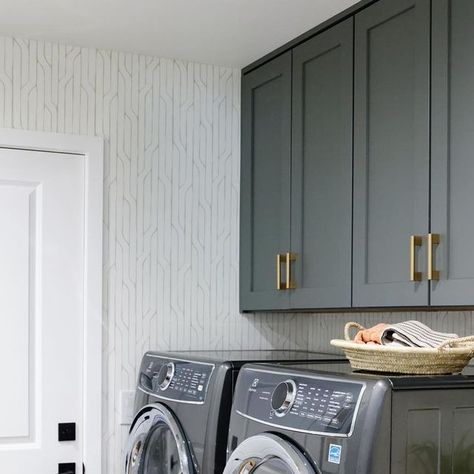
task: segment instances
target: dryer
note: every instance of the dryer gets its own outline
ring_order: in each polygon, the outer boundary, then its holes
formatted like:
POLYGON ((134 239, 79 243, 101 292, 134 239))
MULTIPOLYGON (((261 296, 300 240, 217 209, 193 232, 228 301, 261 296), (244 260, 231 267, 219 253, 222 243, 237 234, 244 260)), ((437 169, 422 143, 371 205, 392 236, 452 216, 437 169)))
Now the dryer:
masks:
POLYGON ((270 361, 283 364, 340 362, 345 360, 342 356, 300 351, 224 351, 218 352, 195 351, 170 353, 148 352, 143 357, 138 378, 135 406, 136 415, 130 429, 125 461, 125 474, 221 474, 225 465, 228 429, 234 389, 238 371, 246 362, 270 361))
POLYGON ((462 374, 447 376, 402 376, 376 375, 352 372, 347 364, 283 367, 256 364, 244 366, 240 372, 235 393, 228 438, 228 460, 223 474, 425 474, 439 472, 474 473, 474 367, 468 367, 462 374))

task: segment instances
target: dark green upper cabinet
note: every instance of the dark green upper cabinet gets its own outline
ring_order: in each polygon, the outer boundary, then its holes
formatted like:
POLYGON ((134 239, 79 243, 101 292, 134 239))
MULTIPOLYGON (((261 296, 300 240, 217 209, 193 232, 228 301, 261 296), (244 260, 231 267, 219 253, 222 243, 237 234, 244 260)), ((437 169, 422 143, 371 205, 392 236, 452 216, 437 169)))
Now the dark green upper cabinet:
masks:
POLYGON ((291 52, 288 52, 254 71, 242 77, 242 112, 241 215, 240 266, 240 302, 241 310, 273 310, 289 308, 289 292, 277 290, 276 271, 276 259, 278 254, 286 254, 290 248, 290 185, 291 131, 291 52))
POLYGON ((352 131, 353 20, 350 19, 308 41, 287 53, 242 77, 242 163, 241 234, 241 307, 242 311, 318 308, 349 307, 351 302, 352 131), (278 290, 278 267, 281 273, 281 284, 278 290), (277 256, 281 254, 281 267, 277 266, 277 256))
POLYGON ((290 290, 291 308, 318 308, 351 307, 351 241, 352 207, 352 117, 353 67, 353 19, 349 19, 299 46, 293 50, 292 177, 291 248, 296 257, 294 263, 295 289, 290 290))
POLYGON ((432 145, 431 232, 440 235, 440 242, 434 252, 434 266, 439 272, 439 281, 433 281, 431 285, 431 304, 436 306, 445 305, 474 305, 474 299, 474 120, 474 2, 470 0, 434 0, 433 4, 432 47, 432 145))
POLYGON ((365 0, 312 34, 297 39, 270 61, 267 57, 247 68, 242 79, 242 147, 240 303, 242 311, 301 309, 474 306, 474 78, 474 0, 365 0), (277 256, 281 255, 280 278, 277 282, 277 256))
POLYGON ((415 248, 415 264, 423 274, 420 282, 410 282, 410 236, 426 236, 429 228, 430 90, 430 0, 381 0, 355 16, 354 162, 353 288, 353 305, 357 307, 386 306, 419 306, 428 304, 428 286, 425 269, 420 267, 426 260, 426 244, 415 248))

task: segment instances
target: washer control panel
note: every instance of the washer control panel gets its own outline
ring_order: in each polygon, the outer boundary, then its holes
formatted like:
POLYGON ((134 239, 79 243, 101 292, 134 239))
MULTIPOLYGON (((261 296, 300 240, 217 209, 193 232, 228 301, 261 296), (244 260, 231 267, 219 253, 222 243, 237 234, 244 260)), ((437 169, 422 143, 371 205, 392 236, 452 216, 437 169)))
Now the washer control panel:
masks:
POLYGON ((170 400, 192 403, 204 403, 211 375, 214 368, 214 364, 195 362, 173 359, 168 359, 158 356, 150 355, 143 360, 140 374, 139 387, 146 392, 158 397, 170 400))
POLYGON ((316 434, 325 434, 335 436, 350 436, 356 419, 357 411, 365 385, 361 382, 338 380, 323 376, 302 376, 247 368, 240 373, 237 392, 234 401, 234 409, 241 415, 270 425, 292 430, 316 434))

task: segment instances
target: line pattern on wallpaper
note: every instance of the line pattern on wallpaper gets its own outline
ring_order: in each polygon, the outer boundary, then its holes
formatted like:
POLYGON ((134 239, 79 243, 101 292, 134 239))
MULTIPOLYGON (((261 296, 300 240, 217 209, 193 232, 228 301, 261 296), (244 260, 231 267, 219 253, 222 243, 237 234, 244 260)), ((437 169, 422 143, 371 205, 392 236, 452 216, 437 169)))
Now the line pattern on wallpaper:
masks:
POLYGON ((52 43, 0 37, 0 127, 100 136, 105 138, 104 221, 104 424, 103 429, 104 455, 103 474, 120 473, 123 448, 128 429, 119 425, 119 390, 133 389, 140 357, 147 349, 265 349, 269 348, 329 350, 328 341, 340 335, 344 322, 354 318, 367 325, 382 320, 396 321, 413 317, 439 328, 464 334, 474 333, 472 313, 348 314, 262 314, 242 316, 238 314, 238 291, 240 70, 130 54, 66 46, 52 43))

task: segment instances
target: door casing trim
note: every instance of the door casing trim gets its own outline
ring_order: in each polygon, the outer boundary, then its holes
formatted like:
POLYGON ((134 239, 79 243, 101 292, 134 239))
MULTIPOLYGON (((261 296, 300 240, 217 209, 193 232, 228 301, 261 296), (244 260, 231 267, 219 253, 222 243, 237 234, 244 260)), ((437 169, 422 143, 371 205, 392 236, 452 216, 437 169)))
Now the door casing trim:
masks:
POLYGON ((84 251, 85 260, 84 277, 84 327, 83 418, 83 460, 88 472, 101 473, 102 455, 102 298, 103 273, 102 268, 103 244, 102 240, 103 228, 103 173, 104 145, 103 138, 43 132, 38 132, 10 129, 0 129, 0 148, 6 148, 82 155, 85 160, 85 228, 84 251))

